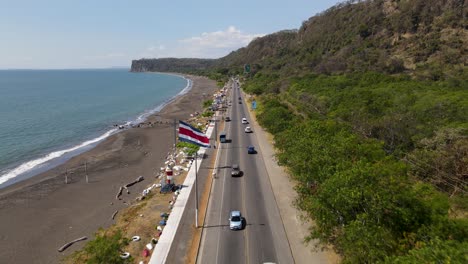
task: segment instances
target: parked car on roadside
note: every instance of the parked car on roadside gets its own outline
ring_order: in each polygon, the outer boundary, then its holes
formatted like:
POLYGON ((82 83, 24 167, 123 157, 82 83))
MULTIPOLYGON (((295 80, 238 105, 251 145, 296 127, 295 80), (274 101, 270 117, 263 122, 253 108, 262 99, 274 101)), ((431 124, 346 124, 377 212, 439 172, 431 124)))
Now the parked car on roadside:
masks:
POLYGON ((244 133, 252 133, 252 131, 250 127, 248 126, 247 126, 244 131, 246 132, 244 133))

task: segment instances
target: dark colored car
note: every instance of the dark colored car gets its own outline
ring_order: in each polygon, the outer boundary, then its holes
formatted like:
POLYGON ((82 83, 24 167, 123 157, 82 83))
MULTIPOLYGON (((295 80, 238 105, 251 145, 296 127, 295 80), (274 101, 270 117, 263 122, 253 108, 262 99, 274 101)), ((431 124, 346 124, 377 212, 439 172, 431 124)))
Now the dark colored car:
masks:
POLYGON ((240 169, 238 164, 234 164, 232 165, 231 176, 240 176, 240 169))
POLYGON ((227 122, 231 121, 230 117, 225 117, 225 121, 227 122))
POLYGON ((255 146, 248 146, 247 150, 248 148, 248 154, 256 154, 257 152, 254 147, 255 146))

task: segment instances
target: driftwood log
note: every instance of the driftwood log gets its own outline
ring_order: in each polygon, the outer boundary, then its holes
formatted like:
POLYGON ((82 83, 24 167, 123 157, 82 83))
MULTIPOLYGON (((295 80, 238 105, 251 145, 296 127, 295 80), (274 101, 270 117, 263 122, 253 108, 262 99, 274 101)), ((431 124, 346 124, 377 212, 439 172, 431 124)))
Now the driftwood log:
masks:
POLYGON ((112 216, 112 219, 113 221, 118 212, 118 210, 114 212, 112 216))
POLYGON ((125 184, 125 187, 129 187, 135 184, 144 180, 143 176, 139 176, 136 180, 132 182, 127 184, 126 186, 125 184))
POLYGON ((58 250, 59 252, 63 252, 65 250, 70 246, 75 243, 81 241, 85 240, 88 238, 85 236, 80 238, 79 238, 72 241, 64 245, 60 248, 58 250))
POLYGON ((123 187, 120 187, 120 188, 117 195, 116 194, 116 199, 120 199, 118 198, 122 195, 123 187))

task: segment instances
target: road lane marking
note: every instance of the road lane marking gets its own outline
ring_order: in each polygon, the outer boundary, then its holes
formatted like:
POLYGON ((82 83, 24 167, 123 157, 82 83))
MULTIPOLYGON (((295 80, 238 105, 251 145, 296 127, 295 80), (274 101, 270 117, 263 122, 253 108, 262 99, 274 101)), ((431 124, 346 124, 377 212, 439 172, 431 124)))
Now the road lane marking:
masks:
MULTIPOLYGON (((216 252, 216 262, 214 263, 219 263, 218 259, 219 257, 219 249, 220 245, 221 233, 223 229, 222 226, 222 222, 223 212, 222 212, 224 201, 224 194, 226 187, 226 181, 227 183, 226 176, 226 170, 224 170, 223 179, 224 182, 223 183, 221 202, 220 207, 219 226, 221 227, 218 233, 217 245, 216 252)), ((229 121, 227 125, 225 122, 225 131, 230 131, 231 125, 229 121)), ((228 157, 228 151, 226 151, 225 156, 226 159, 225 160, 227 163, 228 157)), ((221 146, 220 151, 224 149, 221 146)), ((223 154, 224 152, 220 153, 223 154)))

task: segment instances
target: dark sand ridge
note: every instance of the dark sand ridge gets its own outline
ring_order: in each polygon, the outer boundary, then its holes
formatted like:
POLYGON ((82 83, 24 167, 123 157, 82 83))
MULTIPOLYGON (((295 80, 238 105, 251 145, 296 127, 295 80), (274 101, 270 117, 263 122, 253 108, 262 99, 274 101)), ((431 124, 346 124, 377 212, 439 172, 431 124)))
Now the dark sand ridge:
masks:
POLYGON ((73 158, 64 164, 42 174, 0 190, 0 263, 58 263, 61 258, 82 247, 85 242, 80 242, 72 246, 63 253, 56 251, 65 243, 83 236, 91 237, 99 227, 109 227, 113 222, 111 216, 117 210, 127 207, 129 203, 134 203, 136 197, 145 188, 156 181, 156 176, 174 142, 174 129, 172 124, 165 124, 175 119, 188 119, 191 113, 202 110, 202 101, 209 99, 217 88, 215 82, 202 77, 188 76, 193 82, 193 87, 188 93, 178 98, 168 105, 163 110, 149 118, 148 122, 162 121, 151 127, 135 128, 120 132, 110 137, 91 150, 73 158), (134 180, 141 175, 146 179, 129 188, 130 195, 124 192, 120 201, 115 198, 120 187, 134 180), (84 165, 86 160, 90 183, 85 182, 84 165), (65 184, 65 172, 68 168, 69 184, 65 184))

